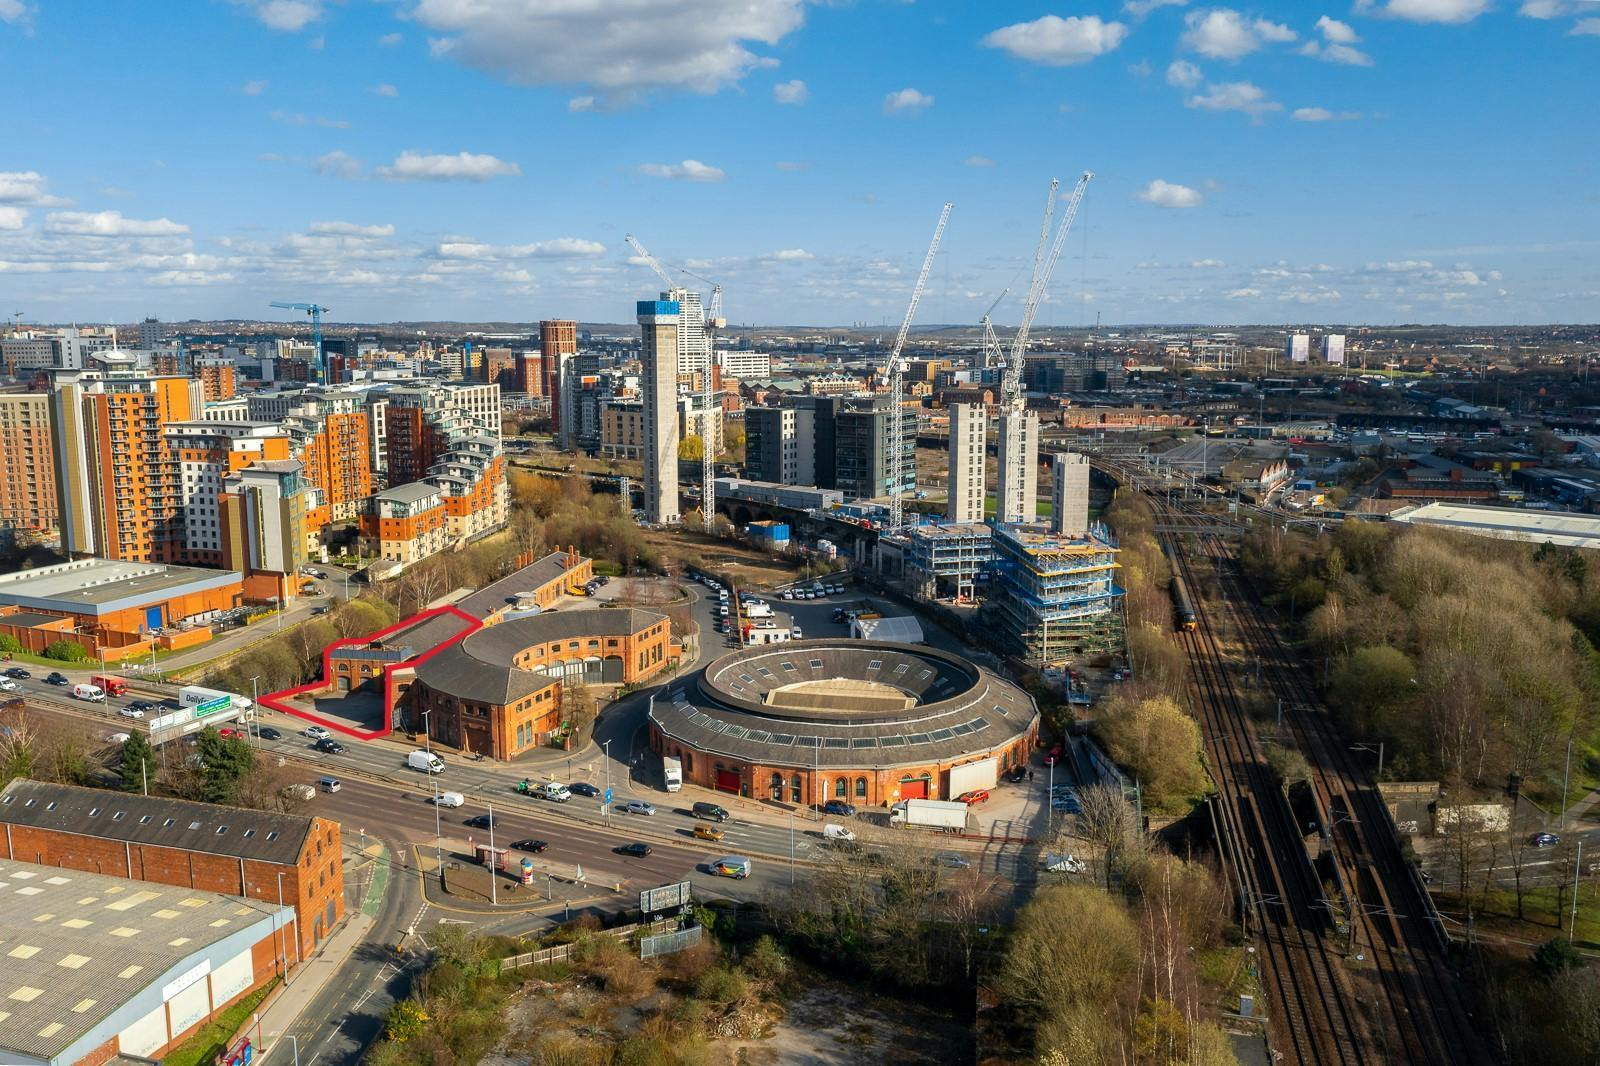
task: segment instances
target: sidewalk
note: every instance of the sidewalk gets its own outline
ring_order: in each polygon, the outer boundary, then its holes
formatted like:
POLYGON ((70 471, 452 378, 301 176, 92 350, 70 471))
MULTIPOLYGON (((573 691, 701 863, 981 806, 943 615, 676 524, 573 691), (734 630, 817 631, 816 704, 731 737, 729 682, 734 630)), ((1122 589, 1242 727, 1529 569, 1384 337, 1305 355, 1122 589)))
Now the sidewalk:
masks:
MULTIPOLYGON (((292 981, 284 987, 261 1014, 258 1023, 264 1046, 253 1060, 258 1063, 278 1050, 282 1035, 291 1029, 308 1006, 320 993, 333 976, 340 971, 374 924, 374 919, 363 912, 348 916, 344 926, 323 944, 321 950, 301 966, 292 976, 292 981)), ((286 1053, 292 1048, 286 1045, 286 1053)))

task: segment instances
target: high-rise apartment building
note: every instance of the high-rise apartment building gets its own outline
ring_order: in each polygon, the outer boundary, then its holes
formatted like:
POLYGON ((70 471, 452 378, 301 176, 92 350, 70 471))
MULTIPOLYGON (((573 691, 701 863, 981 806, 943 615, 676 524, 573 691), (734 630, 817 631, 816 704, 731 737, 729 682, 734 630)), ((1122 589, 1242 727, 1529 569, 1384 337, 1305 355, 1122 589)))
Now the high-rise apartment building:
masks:
POLYGON ((1088 514, 1090 467, 1088 455, 1062 452, 1054 454, 1051 472, 1051 488, 1052 512, 1050 526, 1055 534, 1070 537, 1081 537, 1087 535, 1089 528, 1088 514))
POLYGON ((577 351, 577 337, 576 322, 568 320, 541 320, 540 325, 543 383, 542 393, 552 399, 552 415, 558 420, 560 406, 557 391, 560 385, 559 372, 560 357, 575 355, 577 351))
POLYGON ((745 414, 746 448, 746 470, 749 479, 787 485, 817 485, 814 442, 815 436, 815 411, 811 407, 780 407, 750 407, 745 414))
POLYGON ((1297 333, 1289 335, 1286 342, 1285 352, 1288 360, 1293 363, 1305 363, 1309 361, 1309 335, 1297 333))
POLYGON ((742 350, 718 351, 716 357, 725 376, 738 380, 764 381, 772 376, 772 361, 770 353, 742 350))
POLYGON ((0 341, 0 367, 10 374, 21 376, 30 371, 54 369, 57 365, 57 341, 50 335, 13 335, 0 341))
POLYGON ((338 521, 356 517, 362 501, 372 494, 375 487, 372 459, 370 413, 358 394, 325 393, 297 408, 282 421, 290 437, 293 454, 303 462, 305 481, 321 491, 321 504, 327 507, 329 520, 338 521))
POLYGON ((250 602, 287 602, 299 594, 299 569, 309 561, 308 514, 317 493, 304 481, 302 464, 294 460, 262 460, 224 477, 220 501, 223 567, 242 573, 244 598, 250 602))
POLYGON ((218 358, 198 359, 195 364, 195 377, 201 382, 203 397, 206 402, 218 402, 230 399, 236 395, 235 369, 232 362, 218 358))
POLYGON ((997 438, 997 497, 996 520, 1001 523, 1033 523, 1037 517, 1037 495, 1039 420, 1036 414, 1014 409, 1005 411, 999 417, 997 438))
POLYGON ((486 383, 499 385, 503 390, 511 390, 515 383, 514 367, 515 363, 512 349, 503 347, 482 348, 483 358, 481 380, 486 383))
POLYGON ((545 396, 544 358, 541 352, 531 351, 521 351, 517 357, 517 380, 515 390, 531 397, 540 397, 545 396))
POLYGON ((134 373, 112 377, 97 372, 64 370, 56 372, 51 422, 63 551, 72 556, 93 555, 115 560, 145 562, 178 562, 184 554, 183 495, 178 457, 163 432, 164 426, 193 419, 201 408, 200 383, 181 377, 156 377, 134 373))
POLYGON ((177 561, 191 565, 224 566, 225 557, 221 498, 227 477, 257 462, 290 460, 290 440, 277 424, 258 422, 215 422, 202 420, 170 423, 163 431, 179 465, 183 515, 183 552, 177 561))
POLYGON ((1339 334, 1325 334, 1322 340, 1322 355, 1325 362, 1331 365, 1345 365, 1345 335, 1339 334))
POLYGON ((679 422, 677 396, 679 305, 671 301, 638 301, 636 310, 642 336, 644 430, 647 446, 644 458, 645 504, 646 519, 651 523, 670 524, 679 521, 678 466, 679 422))
POLYGON ((139 348, 147 350, 155 350, 163 346, 165 335, 165 328, 158 318, 148 317, 139 324, 139 348))
MULTIPOLYGON (((852 396, 840 397, 793 396, 784 407, 749 407, 745 413, 747 468, 752 480, 840 489, 847 500, 881 498, 891 492, 892 401, 887 397, 852 396)), ((907 492, 915 489, 916 412, 903 406, 898 413, 902 421, 902 487, 907 492)))
POLYGON ((50 397, 44 393, 0 393, 0 527, 29 530, 46 530, 57 525, 58 508, 50 426, 50 397))
POLYGON ((955 404, 949 410, 948 470, 946 518, 949 523, 981 523, 985 518, 987 414, 983 406, 975 404, 955 404))
POLYGON ((705 330, 704 310, 699 293, 685 288, 674 287, 660 294, 660 301, 677 303, 679 310, 679 321, 677 333, 677 374, 696 374, 706 369, 710 362, 710 349, 705 330))

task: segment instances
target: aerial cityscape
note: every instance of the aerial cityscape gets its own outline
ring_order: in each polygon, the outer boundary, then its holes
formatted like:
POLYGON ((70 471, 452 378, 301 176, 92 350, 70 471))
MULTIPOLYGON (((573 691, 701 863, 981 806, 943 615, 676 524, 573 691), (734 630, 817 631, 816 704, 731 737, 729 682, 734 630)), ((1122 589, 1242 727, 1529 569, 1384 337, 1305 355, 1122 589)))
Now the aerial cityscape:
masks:
POLYGON ((0 51, 17 92, 0 189, 0 885, 0 1063, 30 1066, 909 1064, 1205 1066, 1600 1063, 1600 555, 1600 262, 1594 138, 1583 117, 1600 29, 1593 0, 1382 0, 1275 11, 1153 0, 1070 7, 781 0, 247 0, 153 8, 0 0, 0 51))

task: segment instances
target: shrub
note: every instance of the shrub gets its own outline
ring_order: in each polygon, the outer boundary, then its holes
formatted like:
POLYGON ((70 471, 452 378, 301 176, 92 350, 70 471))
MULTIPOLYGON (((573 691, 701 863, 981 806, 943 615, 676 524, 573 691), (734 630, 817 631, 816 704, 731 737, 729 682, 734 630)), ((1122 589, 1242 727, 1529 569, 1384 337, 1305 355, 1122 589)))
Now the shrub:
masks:
POLYGON ((705 972, 697 983, 696 996, 716 1008, 725 1010, 743 999, 746 993, 746 982, 743 976, 737 972, 724 966, 718 966, 705 972))
POLYGON ((428 1020, 428 1016, 421 1006, 413 1001, 405 1000, 393 1004, 387 1014, 385 1021, 385 1034, 388 1039, 399 1043, 403 1043, 417 1036, 422 1032, 428 1020))
POLYGON ((781 982, 789 970, 789 960, 783 951, 771 936, 763 935, 755 943, 744 960, 744 968, 753 977, 775 983, 781 982))
POLYGON ((65 662, 82 662, 89 660, 89 653, 83 645, 75 641, 63 640, 58 640, 47 645, 43 652, 43 657, 65 662))
POLYGON ((1581 965, 1583 961, 1581 954, 1566 938, 1557 936, 1542 943, 1533 952, 1532 959, 1536 968, 1547 977, 1553 977, 1564 971, 1581 965))
POLYGON ((12 654, 23 651, 21 643, 15 637, 8 635, 0 635, 0 653, 12 654))

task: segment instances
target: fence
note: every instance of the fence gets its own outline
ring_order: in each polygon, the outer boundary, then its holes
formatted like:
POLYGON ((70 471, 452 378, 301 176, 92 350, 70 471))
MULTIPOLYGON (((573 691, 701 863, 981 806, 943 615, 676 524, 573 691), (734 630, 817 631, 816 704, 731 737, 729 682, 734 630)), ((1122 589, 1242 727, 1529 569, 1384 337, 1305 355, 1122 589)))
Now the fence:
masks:
MULTIPOLYGON (((504 974, 523 968, 569 960, 576 945, 568 943, 528 953, 510 956, 501 960, 500 973, 504 974)), ((604 935, 624 939, 641 930, 651 934, 676 928, 676 920, 664 920, 652 923, 626 925, 603 931, 604 935)))
POLYGON ((701 926, 693 926, 686 929, 640 937, 640 959, 645 959, 677 952, 700 943, 703 931, 701 926))

